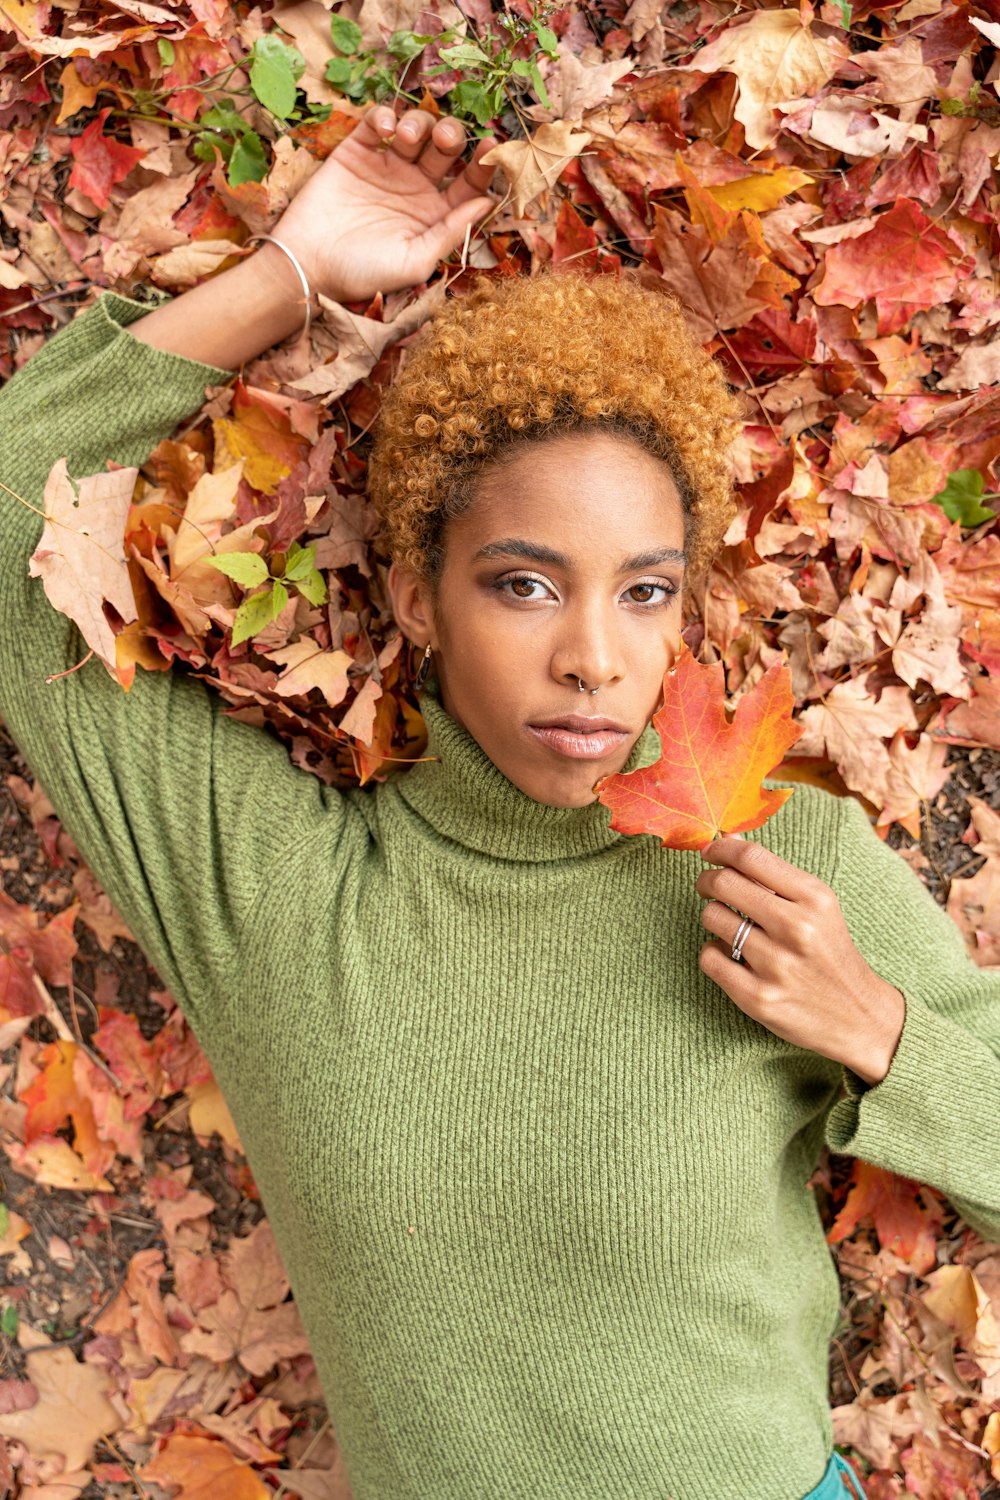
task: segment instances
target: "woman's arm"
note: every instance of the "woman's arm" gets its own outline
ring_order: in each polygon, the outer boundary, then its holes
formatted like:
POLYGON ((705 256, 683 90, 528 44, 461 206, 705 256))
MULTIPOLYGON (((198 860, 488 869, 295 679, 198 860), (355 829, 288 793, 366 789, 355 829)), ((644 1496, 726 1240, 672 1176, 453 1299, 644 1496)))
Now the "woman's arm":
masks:
POLYGON ((841 1063, 847 1094, 829 1113, 825 1135, 830 1148, 940 1188, 981 1234, 1000 1239, 1000 971, 980 970, 969 958, 958 930, 900 858, 875 836, 859 803, 800 786, 780 816, 792 864, 766 847, 769 829, 740 840, 723 838, 706 853, 715 867, 699 875, 696 889, 709 900, 702 923, 721 940, 704 948, 701 965, 745 1012, 790 1042, 841 1063), (835 865, 829 884, 806 872, 819 847, 830 851, 835 865), (730 949, 743 911, 754 919, 739 962, 733 962, 730 949))
MULTIPOLYGON (((87 651, 71 621, 51 608, 27 566, 39 538, 44 484, 54 462, 65 455, 74 478, 100 471, 110 462, 135 466, 204 399, 206 385, 226 380, 230 368, 274 337, 292 313, 265 281, 277 263, 258 252, 245 264, 146 316, 139 304, 108 294, 40 350, 0 393, 0 615, 0 711, 82 853, 202 1035, 218 1008, 239 995, 240 933, 259 894, 280 868, 281 841, 308 837, 322 820, 347 828, 346 801, 292 767, 285 747, 223 714, 221 701, 197 680, 178 673, 139 673, 127 695, 97 661, 48 683, 80 662, 87 651)), ((395 242, 395 276, 433 271, 432 250, 460 243, 475 200, 468 196, 460 226, 447 202, 440 209, 435 239, 418 220, 405 236, 405 202, 384 230, 381 269, 391 268, 395 242), (424 238, 423 261, 414 260, 414 244, 424 238)), ((440 162, 387 164, 374 134, 370 145, 355 141, 354 170, 363 169, 367 154, 379 156, 369 171, 406 187, 429 215, 428 198, 439 198, 440 162)), ((309 259, 314 284, 334 288, 330 267, 358 265, 358 277, 371 276, 355 220, 344 216, 345 189, 339 213, 341 255, 309 259)), ((307 260, 312 242, 307 214, 305 227, 292 220, 285 232, 307 260)), ((307 186, 337 180, 335 153, 307 186)), ((426 142, 429 116, 419 122, 426 142)))

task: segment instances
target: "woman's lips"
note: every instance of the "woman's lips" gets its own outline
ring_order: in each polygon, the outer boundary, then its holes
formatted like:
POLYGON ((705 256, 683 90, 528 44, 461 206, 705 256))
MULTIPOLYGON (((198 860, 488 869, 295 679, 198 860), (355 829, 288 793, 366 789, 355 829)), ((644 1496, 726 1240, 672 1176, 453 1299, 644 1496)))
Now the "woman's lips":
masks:
POLYGON ((604 759, 628 739, 628 732, 624 730, 602 729, 591 731, 579 731, 556 726, 542 726, 528 725, 529 732, 557 753, 570 758, 589 760, 604 759))

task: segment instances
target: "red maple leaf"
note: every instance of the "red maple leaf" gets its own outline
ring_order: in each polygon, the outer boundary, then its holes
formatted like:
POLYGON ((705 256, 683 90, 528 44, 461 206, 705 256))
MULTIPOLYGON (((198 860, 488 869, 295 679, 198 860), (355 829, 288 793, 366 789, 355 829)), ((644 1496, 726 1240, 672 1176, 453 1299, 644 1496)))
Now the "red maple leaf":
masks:
POLYGON ((93 201, 98 208, 105 209, 109 206, 111 188, 124 179, 145 154, 142 149, 122 144, 113 137, 103 135, 103 125, 111 111, 110 107, 102 110, 81 135, 73 140, 70 148, 75 162, 69 180, 69 186, 77 188, 93 201))
POLYGON ((955 235, 940 225, 911 199, 902 198, 867 232, 828 247, 823 281, 815 288, 814 301, 819 306, 843 305, 854 308, 873 297, 878 311, 878 332, 884 336, 904 328, 914 313, 950 301, 962 277, 971 273, 975 265, 955 235))
POLYGON ((775 663, 740 700, 731 722, 726 716, 723 666, 698 664, 690 652, 685 650, 664 678, 663 705, 651 721, 660 738, 663 753, 652 766, 603 778, 597 785, 598 799, 612 811, 612 827, 624 833, 654 833, 665 846, 696 851, 721 833, 743 832, 761 826, 792 795, 791 789, 764 789, 761 784, 803 732, 791 716, 793 704, 790 675, 784 663, 775 663))

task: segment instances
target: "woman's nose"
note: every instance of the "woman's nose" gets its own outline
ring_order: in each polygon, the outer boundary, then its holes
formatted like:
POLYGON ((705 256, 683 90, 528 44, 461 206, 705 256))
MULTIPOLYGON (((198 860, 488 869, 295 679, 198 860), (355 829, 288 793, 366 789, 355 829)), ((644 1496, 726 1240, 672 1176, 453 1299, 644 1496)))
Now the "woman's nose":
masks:
POLYGON ((625 666, 622 651, 613 625, 592 617, 570 624, 553 659, 553 674, 560 681, 577 688, 581 680, 586 690, 608 685, 624 675, 625 666))

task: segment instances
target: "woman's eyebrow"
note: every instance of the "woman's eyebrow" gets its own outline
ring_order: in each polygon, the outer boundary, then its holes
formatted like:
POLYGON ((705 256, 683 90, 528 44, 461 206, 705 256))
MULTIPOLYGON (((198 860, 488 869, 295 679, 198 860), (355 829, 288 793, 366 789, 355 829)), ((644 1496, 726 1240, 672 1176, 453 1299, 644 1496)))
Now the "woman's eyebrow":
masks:
POLYGON ((542 545, 518 538, 505 538, 485 545, 475 554, 475 558, 492 558, 500 556, 517 556, 552 566, 569 567, 571 562, 563 554, 542 545))
POLYGON ((663 563, 673 563, 685 565, 687 561, 687 555, 685 551, 668 547, 655 549, 637 554, 623 561, 620 571, 627 572, 639 570, 659 565, 663 563))
MULTIPOLYGON (((475 559, 503 556, 515 556, 556 567, 571 568, 571 561, 566 556, 552 549, 525 539, 515 538, 505 538, 482 546, 475 555, 475 559)), ((685 564, 687 560, 686 552, 670 547, 646 550, 622 561, 619 572, 629 572, 644 569, 666 563, 685 564)))

